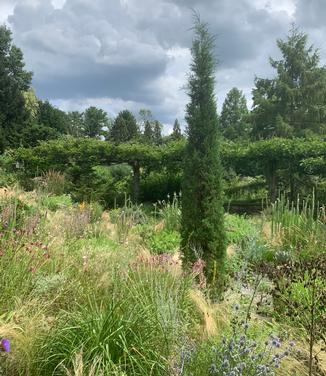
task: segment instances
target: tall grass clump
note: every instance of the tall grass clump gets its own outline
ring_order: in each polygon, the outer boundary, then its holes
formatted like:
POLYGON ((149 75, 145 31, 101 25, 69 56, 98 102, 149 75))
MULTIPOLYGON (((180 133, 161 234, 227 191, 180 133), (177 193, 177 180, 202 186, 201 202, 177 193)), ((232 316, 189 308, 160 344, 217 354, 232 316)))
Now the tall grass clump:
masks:
POLYGON ((145 223, 147 219, 145 214, 142 209, 142 206, 132 202, 130 198, 125 197, 125 201, 123 207, 119 209, 115 209, 111 211, 110 216, 112 222, 116 225, 116 229, 117 239, 119 243, 125 243, 132 229, 135 224, 145 223))
POLYGON ((73 371, 75 366, 77 354, 85 372, 101 375, 168 375, 173 351, 179 345, 180 339, 187 329, 186 323, 191 311, 188 296, 189 283, 181 278, 170 273, 163 265, 150 267, 148 264, 145 268, 141 263, 134 263, 126 275, 121 275, 107 298, 100 301, 93 299, 86 305, 75 310, 62 313, 55 324, 49 332, 44 334, 36 351, 35 368, 35 374, 42 375, 63 375, 73 371))
POLYGON ((65 193, 67 184, 66 178, 64 174, 62 172, 53 170, 49 170, 40 177, 36 179, 36 188, 40 190, 44 193, 52 195, 62 195, 65 193))
POLYGON ((181 217, 181 207, 180 198, 175 192, 171 200, 169 195, 167 196, 167 200, 158 201, 158 203, 154 205, 155 210, 154 214, 156 218, 157 214, 164 222, 164 228, 168 231, 175 231, 179 230, 181 217))
POLYGON ((315 196, 313 192, 312 196, 302 200, 298 197, 296 203, 286 200, 282 195, 271 207, 271 224, 272 236, 281 240, 282 245, 288 249, 295 251, 308 250, 322 252, 326 252, 326 209, 325 205, 319 205, 315 200, 315 196))

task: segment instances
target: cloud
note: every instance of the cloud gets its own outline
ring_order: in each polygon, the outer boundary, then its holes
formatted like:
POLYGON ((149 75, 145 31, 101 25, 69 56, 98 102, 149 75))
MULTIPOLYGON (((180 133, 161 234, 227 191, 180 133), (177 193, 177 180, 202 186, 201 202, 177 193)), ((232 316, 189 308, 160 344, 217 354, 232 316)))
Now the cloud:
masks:
POLYGON ((235 85, 245 91, 249 102, 255 74, 262 77, 273 74, 268 62, 268 56, 277 56, 276 38, 285 37, 290 24, 293 20, 310 33, 317 46, 323 43, 323 34, 325 14, 324 0, 113 0, 1 0, 0 14, 6 14, 14 35, 14 41, 23 51, 28 68, 34 72, 33 85, 41 98, 47 98, 66 110, 85 107, 89 104, 103 106, 108 112, 113 114, 126 107, 135 111, 146 106, 164 123, 172 124, 176 117, 183 118, 187 97, 181 89, 185 84, 190 58, 192 9, 196 9, 204 21, 208 22, 211 32, 216 35, 216 54, 219 59, 216 90, 219 109, 227 92, 235 85))

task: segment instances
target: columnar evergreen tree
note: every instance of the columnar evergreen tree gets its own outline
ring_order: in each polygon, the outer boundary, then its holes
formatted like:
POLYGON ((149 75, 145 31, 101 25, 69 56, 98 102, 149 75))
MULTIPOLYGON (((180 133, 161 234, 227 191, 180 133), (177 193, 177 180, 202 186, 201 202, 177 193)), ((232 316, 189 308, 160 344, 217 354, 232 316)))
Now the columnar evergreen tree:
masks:
POLYGON ((241 139, 249 137, 250 133, 249 118, 249 114, 246 99, 242 91, 234 87, 228 93, 223 104, 222 109, 220 120, 221 131, 224 137, 231 140, 241 139))
POLYGON ((128 110, 122 110, 118 115, 114 121, 111 129, 109 135, 109 139, 111 139, 117 143, 127 142, 137 138, 139 134, 138 126, 135 118, 133 114, 128 110))
POLYGON ((19 48, 12 44, 11 31, 5 26, 0 26, 0 152, 9 147, 15 147, 21 145, 23 128, 25 127, 29 120, 30 115, 25 106, 25 102, 23 92, 30 88, 32 73, 24 70, 23 54, 19 48))
POLYGON ((194 28, 195 34, 191 50, 192 56, 191 70, 188 83, 188 93, 190 101, 186 109, 186 116, 188 141, 185 152, 184 171, 182 187, 182 224, 181 229, 183 258, 185 265, 192 263, 200 256, 205 262, 205 273, 208 281, 214 288, 216 280, 221 281, 226 245, 223 214, 222 179, 222 170, 219 152, 219 140, 218 121, 214 91, 216 60, 213 53, 214 45, 214 39, 209 33, 207 25, 202 23, 197 16, 194 28))

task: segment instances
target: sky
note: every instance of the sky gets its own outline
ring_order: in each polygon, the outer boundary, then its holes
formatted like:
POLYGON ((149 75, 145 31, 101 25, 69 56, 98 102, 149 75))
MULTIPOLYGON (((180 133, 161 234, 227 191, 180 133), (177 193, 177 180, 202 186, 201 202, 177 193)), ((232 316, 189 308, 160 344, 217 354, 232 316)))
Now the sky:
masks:
POLYGON ((274 73, 269 64, 269 57, 280 57, 276 44, 276 38, 285 38, 292 22, 309 35, 309 42, 320 49, 322 63, 326 62, 326 0, 0 0, 0 23, 6 23, 12 30, 14 43, 22 49, 27 69, 34 72, 32 85, 38 97, 48 100, 56 106, 66 111, 83 110, 90 106, 96 106, 107 111, 110 117, 116 116, 118 112, 126 108, 137 114, 140 108, 150 109, 155 117, 165 125, 165 133, 170 133, 175 117, 184 125, 184 111, 188 99, 184 89, 191 59, 190 50, 192 39, 192 13, 194 9, 200 13, 201 19, 209 24, 209 29, 216 37, 216 55, 219 61, 216 72, 216 92, 217 104, 219 111, 227 93, 234 86, 244 91, 250 108, 251 102, 251 92, 255 77, 270 77, 274 73))

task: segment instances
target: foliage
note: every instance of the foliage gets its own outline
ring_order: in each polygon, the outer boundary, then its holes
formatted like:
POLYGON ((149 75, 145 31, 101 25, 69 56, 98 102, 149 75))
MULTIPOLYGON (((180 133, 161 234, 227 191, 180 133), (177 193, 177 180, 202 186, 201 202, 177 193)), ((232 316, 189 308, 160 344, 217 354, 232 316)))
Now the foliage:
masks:
POLYGON ((3 152, 6 148, 13 147, 17 147, 21 144, 22 138, 22 132, 28 121, 29 115, 28 111, 26 110, 24 96, 22 92, 29 90, 32 76, 32 73, 24 70, 23 54, 19 48, 12 44, 11 32, 4 24, 0 28, 0 106, 1 110, 0 117, 0 151, 3 152))
MULTIPOLYGON (((67 133, 68 121, 66 113, 50 104, 48 101, 42 102, 44 101, 39 101, 38 116, 38 124, 45 127, 49 128, 55 131, 58 135, 67 133)), ((38 139, 41 140, 43 139, 38 139)))
POLYGON ((280 351, 281 344, 278 336, 272 335, 262 343, 258 343, 248 335, 248 324, 244 321, 234 318, 232 322, 232 333, 228 337, 224 337, 219 342, 210 344, 210 349, 206 343, 197 353, 187 355, 190 357, 185 364, 185 371, 180 375, 192 375, 196 376, 213 375, 233 376, 240 375, 246 376, 267 375, 274 375, 284 358, 288 357, 292 351, 294 343, 292 343, 282 351, 280 351), (194 359, 190 359, 193 355, 194 359))
POLYGON ((309 375, 314 375, 318 364, 315 364, 316 356, 314 352, 314 346, 320 338, 325 342, 324 333, 326 322, 326 259, 324 254, 317 257, 295 261, 290 260, 282 262, 277 268, 273 267, 264 270, 272 280, 275 286, 272 293, 274 303, 275 315, 284 321, 289 320, 294 326, 305 329, 309 344, 309 375))
POLYGON ((144 242, 146 248, 150 249, 151 253, 156 254, 162 255, 169 254, 175 254, 178 249, 179 251, 180 243, 180 234, 175 230, 159 229, 155 230, 151 225, 145 225, 140 225, 138 230, 140 235, 144 242))
POLYGON ((120 243, 125 243, 130 232, 132 228, 135 224, 146 223, 146 216, 143 211, 141 205, 138 205, 132 202, 130 198, 125 197, 124 207, 111 211, 110 216, 112 221, 116 224, 117 238, 120 243))
POLYGON ((158 201, 158 203, 154 204, 155 212, 155 216, 159 216, 164 222, 164 228, 168 231, 172 231, 179 230, 180 226, 181 214, 181 207, 180 198, 175 192, 171 200, 170 195, 168 195, 167 200, 158 201))
POLYGON ((250 238, 255 234, 256 230, 255 226, 251 223, 250 219, 244 216, 235 215, 227 214, 225 217, 225 225, 227 241, 231 243, 237 244, 250 238))
POLYGON ((175 121, 173 125, 173 130, 170 136, 170 139, 174 141, 177 141, 183 138, 182 134, 181 129, 178 119, 175 119, 175 121))
POLYGON ((282 56, 280 60, 270 59, 271 66, 276 70, 277 76, 273 79, 256 78, 253 93, 253 135, 254 139, 267 138, 275 136, 284 137, 290 137, 294 136, 301 137, 313 134, 325 134, 325 105, 323 100, 326 88, 326 79, 325 68, 319 66, 320 57, 318 51, 311 46, 307 46, 307 34, 303 33, 292 27, 286 40, 276 40, 282 56))
POLYGON ((240 90, 236 88, 232 88, 228 93, 223 104, 220 119, 220 123, 221 131, 224 137, 231 140, 239 140, 248 139, 250 134, 249 113, 247 106, 246 99, 244 95, 240 90))
POLYGON ((126 142, 137 139, 139 132, 138 126, 136 120, 134 116, 129 110, 124 110, 119 112, 118 116, 116 117, 110 130, 109 136, 109 140, 111 140, 116 143, 126 142))
POLYGON ((72 206, 72 200, 70 195, 64 194, 62 195, 53 195, 55 196, 49 195, 42 195, 40 198, 40 204, 45 208, 49 209, 50 211, 54 211, 72 206))
POLYGON ((190 102, 187 106, 186 114, 188 141, 186 146, 184 162, 184 173, 182 187, 182 224, 181 228, 182 242, 182 250, 185 264, 193 263, 199 257, 205 261, 205 271, 207 279, 213 287, 216 283, 217 275, 221 276, 225 251, 225 235, 223 223, 222 170, 219 153, 218 127, 214 89, 215 66, 216 62, 213 54, 214 40, 209 34, 207 26, 196 17, 194 29, 195 35, 192 47, 192 55, 191 72, 189 76, 188 91, 190 102))
POLYGON ((92 138, 99 138, 102 133, 103 129, 108 126, 108 118, 106 112, 93 106, 91 106, 85 110, 83 118, 83 132, 85 136, 92 138))
POLYGON ((92 301, 85 307, 78 307, 78 311, 70 312, 63 312, 56 325, 49 333, 44 335, 38 349, 37 375, 62 374, 61 364, 68 369, 72 368, 73 359, 76 353, 81 352, 85 369, 89 370, 96 359, 96 374, 120 374, 124 372, 131 375, 142 375, 146 374, 159 375, 166 374, 168 365, 167 360, 174 346, 183 330, 182 326, 187 308, 187 287, 166 271, 154 270, 147 270, 140 266, 134 265, 125 278, 116 284, 112 295, 101 304, 92 301))
POLYGON ((67 183, 65 175, 59 171, 50 170, 46 172, 39 178, 36 178, 36 188, 47 194, 61 195, 65 193, 67 183))
POLYGON ((272 236, 276 238, 280 241, 284 251, 288 251, 292 257, 301 256, 305 254, 312 256, 315 249, 320 253, 325 253, 326 235, 326 221, 325 206, 315 202, 314 193, 311 197, 301 201, 299 197, 296 203, 286 200, 283 196, 279 199, 271 206, 272 236))

